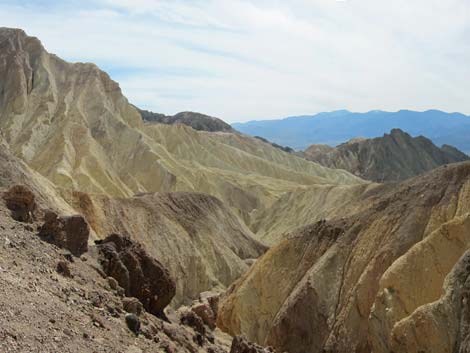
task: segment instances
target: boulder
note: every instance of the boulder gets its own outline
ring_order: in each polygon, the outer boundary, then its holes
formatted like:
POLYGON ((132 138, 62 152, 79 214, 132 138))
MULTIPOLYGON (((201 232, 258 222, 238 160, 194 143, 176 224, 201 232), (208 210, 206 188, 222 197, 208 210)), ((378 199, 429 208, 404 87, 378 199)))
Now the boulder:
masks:
POLYGON ((36 208, 35 196, 29 189, 22 185, 15 185, 5 192, 3 196, 6 203, 7 208, 11 211, 12 218, 18 221, 22 222, 31 223, 34 219, 34 212, 36 208))
POLYGON ((105 239, 96 243, 99 251, 99 260, 106 275, 115 278, 121 287, 124 289, 126 296, 138 298, 148 312, 165 319, 164 309, 171 301, 175 294, 176 290, 175 282, 171 277, 169 272, 160 262, 149 255, 140 244, 133 242, 130 238, 115 234, 112 234, 105 239))
POLYGON ((49 211, 45 214, 43 226, 40 229, 39 235, 44 239, 58 246, 69 250, 74 256, 79 256, 88 251, 88 241, 90 230, 89 225, 83 217, 79 215, 60 217, 54 212, 49 211))
POLYGON ((197 315, 192 311, 188 310, 182 312, 180 319, 180 323, 186 326, 192 327, 195 331, 203 336, 207 335, 206 334, 206 328, 205 328, 203 320, 197 315))
POLYGON ((137 336, 140 334, 141 330, 140 331, 141 325, 140 319, 134 314, 130 313, 128 314, 126 314, 125 319, 127 325, 130 330, 137 336))
POLYGON ((132 313, 138 316, 142 313, 143 309, 143 305, 142 304, 137 298, 131 297, 125 297, 127 298, 123 298, 122 302, 124 310, 129 313, 132 313))
POLYGON ((208 326, 213 331, 216 327, 217 316, 220 293, 210 292, 204 292, 200 294, 200 295, 198 300, 193 302, 190 308, 191 311, 201 318, 204 324, 208 326))
POLYGON ((213 331, 216 327, 216 316, 209 304, 208 302, 203 302, 201 303, 197 303, 191 307, 191 311, 201 318, 204 324, 206 324, 213 331))
POLYGON ((213 312, 216 318, 218 310, 219 302, 219 301, 221 293, 220 293, 209 291, 205 292, 200 293, 199 297, 199 301, 204 303, 204 302, 208 303, 213 312))

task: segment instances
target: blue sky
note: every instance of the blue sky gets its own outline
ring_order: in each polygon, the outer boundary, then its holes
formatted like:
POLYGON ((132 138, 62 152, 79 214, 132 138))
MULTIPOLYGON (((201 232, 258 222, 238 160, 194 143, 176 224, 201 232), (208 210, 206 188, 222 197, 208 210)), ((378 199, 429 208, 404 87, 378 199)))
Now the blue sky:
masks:
POLYGON ((105 70, 117 81, 131 102, 141 107, 168 114, 186 110, 193 110, 220 117, 229 122, 263 119, 344 109, 355 111, 412 109, 417 110, 437 109, 470 113, 470 40, 470 0, 387 0, 295 0, 285 1, 213 0, 180 1, 152 0, 100 0, 26 1, 0 0, 0 26, 23 28, 30 35, 39 37, 48 50, 70 61, 92 61, 105 70))

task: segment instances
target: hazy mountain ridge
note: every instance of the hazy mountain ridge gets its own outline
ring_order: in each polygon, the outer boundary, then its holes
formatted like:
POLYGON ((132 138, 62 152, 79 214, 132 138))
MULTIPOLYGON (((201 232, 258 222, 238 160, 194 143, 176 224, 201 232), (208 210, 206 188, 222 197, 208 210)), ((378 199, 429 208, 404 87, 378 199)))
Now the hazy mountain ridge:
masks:
POLYGON ((341 110, 342 111, 327 112, 309 116, 301 116, 275 120, 252 121, 244 123, 236 123, 231 125, 239 131, 253 136, 257 135, 284 146, 289 146, 295 149, 304 150, 313 144, 326 144, 333 147, 358 136, 369 138, 379 137, 395 128, 399 128, 414 136, 423 135, 430 139, 438 146, 446 144, 454 146, 466 153, 470 153, 470 116, 458 113, 448 113, 437 110, 430 110, 423 112, 418 112, 407 110, 401 110, 397 112, 386 112, 377 110, 364 113, 358 113, 341 110))
POLYGON ((469 157, 452 146, 445 145, 441 148, 437 147, 428 139, 422 136, 413 137, 399 129, 393 129, 389 134, 373 139, 355 139, 339 145, 335 148, 324 145, 312 145, 304 152, 305 158, 319 163, 325 166, 347 170, 355 175, 365 179, 377 182, 391 182, 403 180, 421 174, 444 164, 466 161, 469 157))
POLYGON ((220 119, 203 114, 194 112, 181 112, 171 116, 152 112, 146 110, 138 109, 144 121, 151 123, 174 124, 182 124, 187 125, 195 129, 195 130, 213 132, 236 132, 231 126, 220 119))

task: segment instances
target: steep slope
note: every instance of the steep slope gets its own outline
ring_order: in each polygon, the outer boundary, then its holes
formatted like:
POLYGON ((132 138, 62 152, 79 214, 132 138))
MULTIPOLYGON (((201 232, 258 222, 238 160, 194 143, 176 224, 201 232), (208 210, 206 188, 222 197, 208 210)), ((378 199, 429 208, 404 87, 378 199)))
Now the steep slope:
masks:
POLYGON ((114 199, 103 195, 90 195, 78 192, 64 192, 64 197, 79 213, 83 214, 96 234, 102 237, 114 233, 126 235, 143 244, 149 254, 160 260, 169 270, 176 282, 176 294, 172 303, 174 307, 187 304, 202 292, 211 290, 218 291, 224 290, 247 270, 248 266, 244 260, 257 258, 267 249, 253 239, 254 235, 223 203, 214 197, 204 194, 176 192, 170 193, 142 194, 131 198, 114 199))
POLYGON ((71 206, 61 198, 60 193, 52 183, 38 173, 32 170, 25 163, 10 152, 8 144, 4 141, 0 132, 0 188, 8 188, 16 184, 26 185, 36 196, 40 204, 41 204, 48 208, 59 212, 69 214, 74 212, 71 206))
POLYGON ((174 193, 154 193, 138 195, 131 198, 114 198, 104 195, 91 194, 65 189, 58 189, 46 179, 32 170, 20 160, 9 152, 8 145, 0 140, 0 187, 8 188, 17 184, 25 185, 34 192, 39 203, 46 209, 51 209, 63 215, 83 214, 91 227, 92 232, 91 237, 96 240, 114 233, 125 235, 145 245, 149 254, 160 260, 169 270, 176 282, 176 294, 172 303, 175 308, 196 298, 202 292, 210 290, 222 291, 242 275, 248 268, 245 260, 259 257, 267 249, 254 240, 254 235, 226 205, 214 197, 203 194, 178 192, 174 193))
POLYGON ((375 188, 376 184, 361 184, 359 185, 348 185, 342 186, 320 185, 303 188, 283 194, 271 207, 253 213, 252 218, 251 228, 261 242, 270 246, 275 245, 287 237, 292 230, 301 226, 310 224, 313 222, 336 217, 344 217, 352 214, 368 206, 355 201, 369 190, 375 188))
POLYGON ((194 112, 180 112, 173 116, 167 116, 163 114, 155 113, 150 111, 138 109, 144 121, 151 123, 174 124, 182 124, 187 125, 196 130, 214 132, 220 131, 221 132, 235 132, 235 130, 221 119, 194 112))
POLYGON ((357 202, 357 210, 348 216, 315 223, 294 231, 287 239, 271 249, 228 291, 219 311, 219 325, 229 333, 244 333, 250 339, 272 345, 280 351, 299 352, 454 352, 456 347, 467 347, 467 330, 469 320, 466 301, 459 299, 466 294, 465 282, 470 273, 466 265, 468 256, 461 258, 470 247, 470 162, 441 167, 427 174, 399 184, 377 185, 361 195, 357 202))
POLYGON ((422 135, 428 137, 437 145, 449 144, 468 154, 470 153, 470 143, 467 136, 470 132, 470 116, 458 113, 448 113, 436 110, 430 110, 422 112, 418 112, 407 110, 402 110, 395 112, 386 112, 376 110, 364 113, 357 113, 343 110, 310 115, 293 117, 276 120, 253 121, 244 123, 231 124, 237 131, 254 136, 260 136, 283 146, 287 145, 299 150, 304 150, 312 144, 323 144, 334 146, 349 140, 357 136, 362 136, 366 138, 372 138, 380 136, 394 128, 399 128, 415 136, 422 135))
POLYGON ((256 139, 232 133, 197 131, 185 125, 145 124, 136 108, 128 103, 117 84, 93 64, 70 64, 45 51, 38 39, 26 35, 23 31, 2 28, 0 35, 0 127, 14 154, 21 158, 32 168, 62 188, 121 197, 128 197, 140 192, 171 191, 195 191, 208 193, 219 198, 245 217, 255 209, 268 207, 283 193, 303 185, 320 184, 354 184, 363 182, 346 172, 330 170, 277 149, 256 139))
MULTIPOLYGON (((145 300, 141 303, 135 298, 129 297, 119 281, 119 274, 130 274, 128 278, 132 288, 147 294, 149 286, 138 274, 151 271, 152 284, 164 289, 165 282, 172 283, 171 279, 161 276, 167 273, 159 262, 150 256, 139 244, 115 235, 109 239, 121 239, 131 245, 121 255, 119 263, 114 256, 106 257, 105 254, 113 254, 116 244, 88 245, 88 251, 76 258, 67 250, 50 243, 35 230, 41 228, 44 221, 41 211, 49 207, 38 194, 34 193, 36 202, 33 220, 27 223, 14 220, 4 197, 11 190, 0 187, 0 316, 2 323, 0 327, 1 352, 119 352, 177 352, 194 353, 201 352, 226 353, 234 350, 229 347, 232 338, 216 329, 203 325, 200 316, 192 316, 200 326, 181 319, 185 313, 166 310, 169 314, 162 319, 146 310, 145 300), (108 271, 103 265, 105 256, 107 261, 111 261, 113 272, 107 278, 103 271, 108 271), (140 326, 131 325, 137 322, 140 326), (158 267, 162 272, 155 271, 158 267)), ((238 345, 236 338, 233 346, 238 345)), ((260 349, 255 352, 266 352, 260 349)))
POLYGON ((337 168, 347 170, 362 178, 378 182, 391 182, 400 181, 420 174, 435 168, 441 165, 468 160, 469 157, 455 148, 447 145, 440 148, 436 146, 428 139, 422 136, 413 137, 399 129, 393 129, 390 133, 378 138, 370 139, 355 139, 333 148, 323 145, 312 145, 304 152, 305 158, 331 168, 337 168))
MULTIPOLYGON (((145 244, 153 256, 163 261, 177 280, 177 293, 172 304, 176 306, 195 298, 201 292, 208 290, 222 290, 247 270, 245 259, 258 257, 266 249, 253 239, 254 235, 227 206, 214 197, 192 193, 154 194, 132 197, 134 192, 183 189, 207 191, 224 199, 234 208, 248 211, 260 205, 255 192, 239 192, 247 182, 257 184, 257 178, 248 176, 240 182, 239 172, 256 164, 259 172, 287 178, 277 183, 273 177, 263 177, 273 185, 270 192, 259 191, 263 201, 269 201, 284 188, 297 187, 297 182, 312 182, 323 178, 301 172, 302 168, 293 162, 291 169, 278 166, 273 162, 228 145, 216 142, 219 137, 197 132, 187 126, 148 126, 148 134, 138 128, 145 128, 138 114, 121 94, 118 86, 92 64, 68 64, 44 51, 37 39, 28 37, 22 31, 1 29, 2 50, 0 56, 4 59, 0 74, 4 79, 0 121, 1 131, 8 143, 2 139, 0 181, 5 188, 17 183, 27 184, 37 195, 47 200, 47 206, 65 214, 83 213, 92 227, 94 239, 103 238, 114 232, 127 235, 145 244), (205 167, 198 162, 198 156, 201 161, 207 161, 205 167), (10 149, 25 161, 13 156, 10 149), (218 166, 228 169, 219 172, 218 166)), ((288 160, 283 156, 278 156, 281 161, 288 160)))

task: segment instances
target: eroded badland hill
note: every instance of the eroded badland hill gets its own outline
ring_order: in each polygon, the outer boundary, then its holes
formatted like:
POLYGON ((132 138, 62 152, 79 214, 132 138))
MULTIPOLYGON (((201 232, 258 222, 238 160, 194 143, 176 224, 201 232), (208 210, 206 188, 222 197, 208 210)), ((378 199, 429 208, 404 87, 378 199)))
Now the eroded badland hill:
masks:
POLYGON ((39 40, 19 30, 0 28, 0 344, 2 352, 271 352, 464 352, 468 350, 468 250, 470 242, 470 163, 447 165, 400 183, 380 184, 366 181, 344 170, 328 168, 286 152, 262 140, 245 136, 206 116, 160 117, 151 123, 143 121, 141 112, 127 101, 116 82, 92 63, 69 63, 46 51, 39 40))
POLYGON ((377 182, 395 182, 404 180, 431 170, 441 165, 469 160, 468 156, 454 147, 445 145, 440 148, 436 146, 428 139, 422 136, 414 137, 399 129, 393 129, 389 134, 373 139, 353 139, 334 148, 324 145, 311 145, 304 153, 306 158, 331 168, 344 169, 362 178, 377 182))

